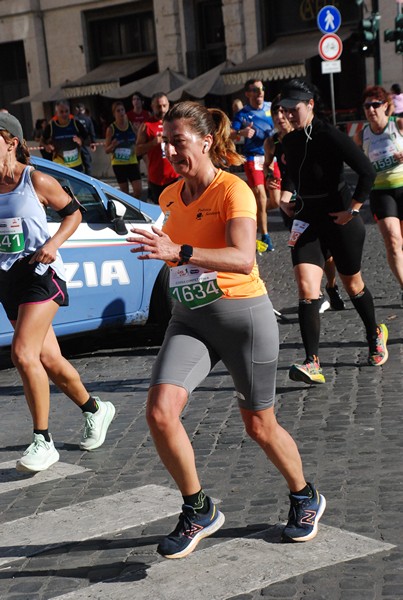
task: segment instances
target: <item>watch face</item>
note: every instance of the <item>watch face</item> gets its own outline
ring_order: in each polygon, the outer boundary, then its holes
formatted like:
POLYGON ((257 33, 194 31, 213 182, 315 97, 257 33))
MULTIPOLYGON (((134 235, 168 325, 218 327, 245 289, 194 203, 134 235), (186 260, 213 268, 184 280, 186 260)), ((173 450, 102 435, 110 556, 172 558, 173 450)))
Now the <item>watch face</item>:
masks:
POLYGON ((190 259, 193 255, 193 247, 185 244, 181 246, 181 254, 183 258, 190 259))

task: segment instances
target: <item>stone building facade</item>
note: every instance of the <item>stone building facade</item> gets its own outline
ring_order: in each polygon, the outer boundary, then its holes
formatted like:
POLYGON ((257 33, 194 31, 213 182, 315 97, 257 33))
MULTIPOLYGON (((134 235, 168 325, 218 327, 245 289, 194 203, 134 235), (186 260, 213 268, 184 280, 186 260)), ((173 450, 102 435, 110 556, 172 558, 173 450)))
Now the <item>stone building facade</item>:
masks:
MULTIPOLYGON (((143 76, 169 67, 192 78, 225 60, 231 61, 236 65, 258 54, 280 36, 287 36, 291 48, 297 33, 317 32, 318 43, 321 35, 316 25, 316 13, 326 4, 333 4, 339 7, 347 26, 344 35, 348 36, 358 22, 357 16, 362 7, 353 0, 191 0, 67 0, 0 0, 0 103, 22 119, 25 127, 51 110, 51 105, 44 105, 41 100, 12 104, 19 97, 40 95, 45 90, 67 84, 74 87, 76 82, 100 67, 105 79, 114 75, 114 61, 135 60, 138 68, 133 74, 124 69, 120 78, 116 76, 114 84, 122 84, 138 75, 143 76)), ((383 84, 388 89, 393 82, 403 83, 402 56, 395 54, 393 45, 381 42, 383 84)), ((348 47, 343 56, 346 66, 353 60, 361 72, 357 85, 374 82, 373 59, 347 55, 348 47)), ((381 17, 381 40, 385 29, 394 27, 394 18, 399 4, 391 0, 378 0, 381 17)), ((85 95, 86 100, 93 108, 99 82, 89 75, 85 95)), ((339 76, 339 99, 350 93, 351 84, 339 76)), ((365 0, 364 8, 371 4, 371 0, 365 0)))

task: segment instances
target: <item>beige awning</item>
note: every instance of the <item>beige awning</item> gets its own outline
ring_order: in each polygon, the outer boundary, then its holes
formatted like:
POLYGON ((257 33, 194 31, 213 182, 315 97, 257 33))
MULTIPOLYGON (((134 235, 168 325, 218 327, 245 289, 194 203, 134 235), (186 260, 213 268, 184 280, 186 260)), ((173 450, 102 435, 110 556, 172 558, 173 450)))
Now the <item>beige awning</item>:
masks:
POLYGON ((176 101, 182 98, 182 96, 189 96, 200 99, 209 94, 218 95, 227 95, 240 90, 243 86, 243 84, 228 84, 223 81, 222 73, 226 69, 234 65, 231 61, 226 61, 204 73, 192 80, 169 93, 168 98, 173 101, 176 101))
POLYGON ((121 80, 146 68, 151 66, 157 60, 152 56, 135 59, 128 59, 104 63, 86 74, 73 81, 67 81, 43 90, 35 94, 18 99, 12 102, 12 104, 19 104, 27 102, 53 102, 58 100, 100 94, 109 90, 119 88, 121 80))
POLYGON ((60 84, 43 90, 32 95, 28 96, 12 101, 12 104, 19 104, 33 102, 51 102, 59 100, 66 99, 67 95, 63 89, 61 84, 60 84))
MULTIPOLYGON (((254 78, 262 80, 279 80, 306 76, 306 60, 318 55, 318 45, 322 36, 320 31, 311 32, 291 35, 278 38, 275 42, 257 54, 237 65, 225 70, 222 77, 226 84, 243 84, 249 79, 254 78)), ((346 29, 337 33, 342 39, 346 39, 352 33, 346 29)))
POLYGON ((142 70, 156 62, 155 56, 149 56, 140 58, 115 61, 104 63, 80 77, 63 85, 63 89, 67 97, 70 98, 100 94, 104 93, 119 87, 121 80, 142 70))
POLYGON ((102 95, 109 98, 120 99, 130 96, 136 92, 140 93, 144 96, 150 98, 154 93, 161 92, 167 93, 190 81, 191 80, 183 74, 167 68, 165 70, 141 79, 135 80, 127 84, 103 93, 102 95))

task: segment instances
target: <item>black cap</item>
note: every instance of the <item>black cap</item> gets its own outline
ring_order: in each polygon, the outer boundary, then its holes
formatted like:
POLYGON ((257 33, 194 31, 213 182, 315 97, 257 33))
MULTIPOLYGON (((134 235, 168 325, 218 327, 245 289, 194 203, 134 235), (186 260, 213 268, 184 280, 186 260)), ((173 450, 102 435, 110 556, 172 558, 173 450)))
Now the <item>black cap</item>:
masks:
POLYGON ((293 108, 300 102, 306 102, 313 98, 314 94, 310 92, 305 92, 302 90, 294 89, 290 89, 283 92, 282 91, 280 104, 285 108, 293 108))

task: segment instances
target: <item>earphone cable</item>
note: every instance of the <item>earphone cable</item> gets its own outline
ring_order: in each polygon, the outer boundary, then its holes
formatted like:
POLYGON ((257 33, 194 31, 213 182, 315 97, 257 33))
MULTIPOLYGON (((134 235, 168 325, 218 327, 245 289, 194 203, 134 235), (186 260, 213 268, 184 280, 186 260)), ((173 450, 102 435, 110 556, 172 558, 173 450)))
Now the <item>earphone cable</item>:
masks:
MULTIPOLYGON (((301 176, 302 168, 305 162, 307 155, 308 144, 309 140, 312 140, 311 134, 312 132, 312 120, 308 125, 305 121, 304 128, 303 127, 306 138, 305 143, 304 155, 299 168, 298 175, 297 198, 299 198, 301 202, 301 207, 298 211, 294 211, 296 215, 300 213, 304 206, 303 200, 300 194, 301 176)), ((308 119, 308 114, 307 117, 308 119)))

